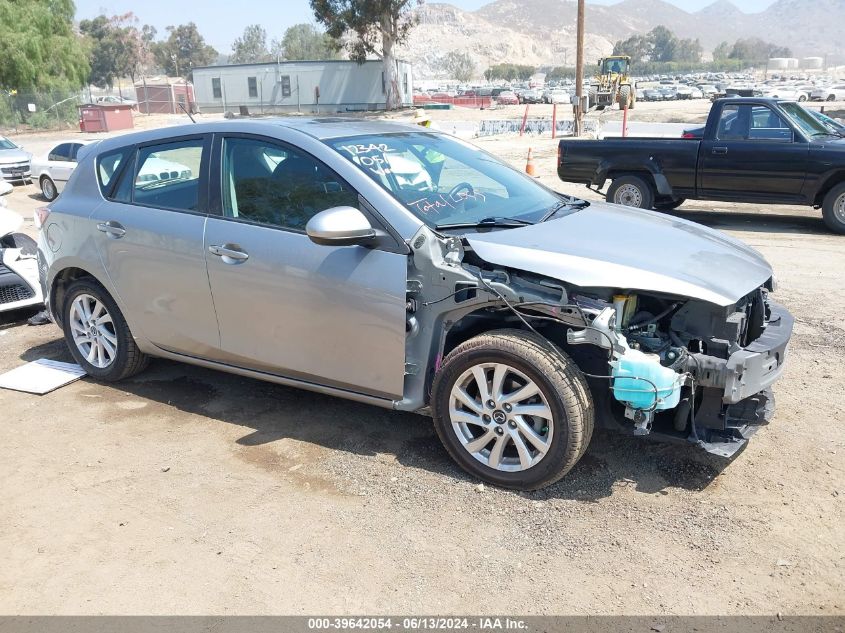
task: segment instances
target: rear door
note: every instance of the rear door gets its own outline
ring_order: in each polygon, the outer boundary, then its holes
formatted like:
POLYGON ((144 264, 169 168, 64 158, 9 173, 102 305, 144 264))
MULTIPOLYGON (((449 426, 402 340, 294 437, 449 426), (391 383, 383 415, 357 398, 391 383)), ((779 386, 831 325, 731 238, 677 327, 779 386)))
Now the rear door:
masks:
POLYGON ((318 212, 336 206, 355 206, 368 213, 356 192, 324 163, 295 147, 264 137, 234 134, 221 139, 214 155, 221 154, 220 186, 223 216, 208 219, 205 242, 208 273, 220 329, 222 362, 379 397, 401 398, 404 383, 407 255, 384 248, 316 245, 305 233, 306 222, 318 212))
POLYGON ((151 143, 98 157, 97 173, 107 200, 92 213, 90 230, 121 306, 133 328, 158 347, 174 352, 199 357, 211 357, 219 346, 219 335, 208 283, 203 245, 203 234, 206 222, 208 166, 211 139, 207 134, 151 143))
POLYGON ((801 192, 806 173, 809 145, 775 110, 764 104, 725 104, 720 115, 714 138, 706 138, 701 142, 698 178, 701 197, 728 200, 792 201, 798 202, 803 199, 801 192))
POLYGON ((78 144, 70 143, 62 143, 54 147, 48 155, 47 172, 55 184, 58 191, 62 190, 76 165, 73 148, 78 144))

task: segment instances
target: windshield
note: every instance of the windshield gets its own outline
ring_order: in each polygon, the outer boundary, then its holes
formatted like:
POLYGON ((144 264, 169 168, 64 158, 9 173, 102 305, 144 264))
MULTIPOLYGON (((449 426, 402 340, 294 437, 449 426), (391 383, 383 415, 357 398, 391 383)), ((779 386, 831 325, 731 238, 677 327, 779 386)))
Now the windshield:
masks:
POLYGON ((3 137, 0 137, 0 149, 16 149, 17 147, 13 142, 3 137))
POLYGON ((622 59, 605 59, 602 68, 602 74, 615 73, 624 73, 627 68, 627 61, 622 59))
POLYGON ((806 136, 825 136, 831 134, 830 130, 819 121, 809 112, 802 106, 797 103, 786 102, 779 105, 796 127, 800 129, 806 136))
POLYGON ((537 222, 562 202, 563 198, 487 153, 452 137, 426 132, 360 136, 328 141, 330 145, 388 191, 414 215, 431 227, 450 224, 473 224, 492 218, 522 222, 537 222))

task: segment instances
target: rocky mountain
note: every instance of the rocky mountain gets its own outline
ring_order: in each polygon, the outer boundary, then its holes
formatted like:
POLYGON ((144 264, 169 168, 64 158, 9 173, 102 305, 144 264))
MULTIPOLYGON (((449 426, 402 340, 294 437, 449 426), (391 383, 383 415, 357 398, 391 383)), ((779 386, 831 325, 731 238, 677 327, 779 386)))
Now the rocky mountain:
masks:
MULTIPOLYGON (((759 37, 777 44, 789 46, 795 56, 845 57, 845 0, 778 0, 762 13, 746 14, 729 0, 720 0, 692 14, 664 0, 623 0, 615 5, 587 4, 586 17, 585 55, 589 63, 611 52, 614 42, 637 33, 645 33, 661 23, 682 38, 699 38, 707 55, 722 41, 732 42, 739 38, 759 37)), ((418 9, 420 21, 401 56, 415 63, 419 77, 443 77, 442 60, 450 51, 467 52, 475 62, 479 75, 490 65, 498 63, 513 63, 543 65, 573 65, 575 58, 575 29, 577 5, 575 0, 496 0, 475 11, 464 11, 447 3, 427 2, 418 9)))

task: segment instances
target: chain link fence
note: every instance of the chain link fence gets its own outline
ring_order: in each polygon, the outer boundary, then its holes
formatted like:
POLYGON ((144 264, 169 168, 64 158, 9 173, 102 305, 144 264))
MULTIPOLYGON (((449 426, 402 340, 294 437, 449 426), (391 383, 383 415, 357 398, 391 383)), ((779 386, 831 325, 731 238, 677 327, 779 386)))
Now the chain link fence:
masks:
POLYGON ((57 90, 40 92, 8 92, 0 93, 0 133, 17 133, 38 130, 61 130, 78 127, 79 115, 78 106, 88 100, 87 95, 80 91, 57 90))

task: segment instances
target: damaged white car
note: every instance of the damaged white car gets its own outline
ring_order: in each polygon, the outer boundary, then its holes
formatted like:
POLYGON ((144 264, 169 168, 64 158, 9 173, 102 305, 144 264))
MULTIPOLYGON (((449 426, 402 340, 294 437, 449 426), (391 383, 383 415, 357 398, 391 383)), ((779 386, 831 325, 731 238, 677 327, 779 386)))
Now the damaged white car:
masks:
POLYGON ((7 208, 5 196, 13 190, 12 184, 0 181, 0 312, 40 306, 43 302, 37 264, 36 242, 28 236, 18 231, 23 223, 23 217, 7 208))
POLYGON ((150 355, 174 359, 399 410, 430 414, 449 454, 471 475, 503 487, 534 490, 565 476, 587 449, 595 424, 640 436, 692 443, 713 454, 732 457, 773 413, 771 386, 781 374, 793 321, 789 313, 769 298, 775 284, 771 268, 758 252, 717 231, 659 214, 570 198, 556 193, 469 144, 445 134, 399 124, 328 119, 211 123, 124 135, 86 148, 63 196, 38 212, 44 294, 76 360, 96 379, 119 380, 143 370, 150 355), (146 183, 135 177, 156 157, 190 166, 188 176, 146 183))

